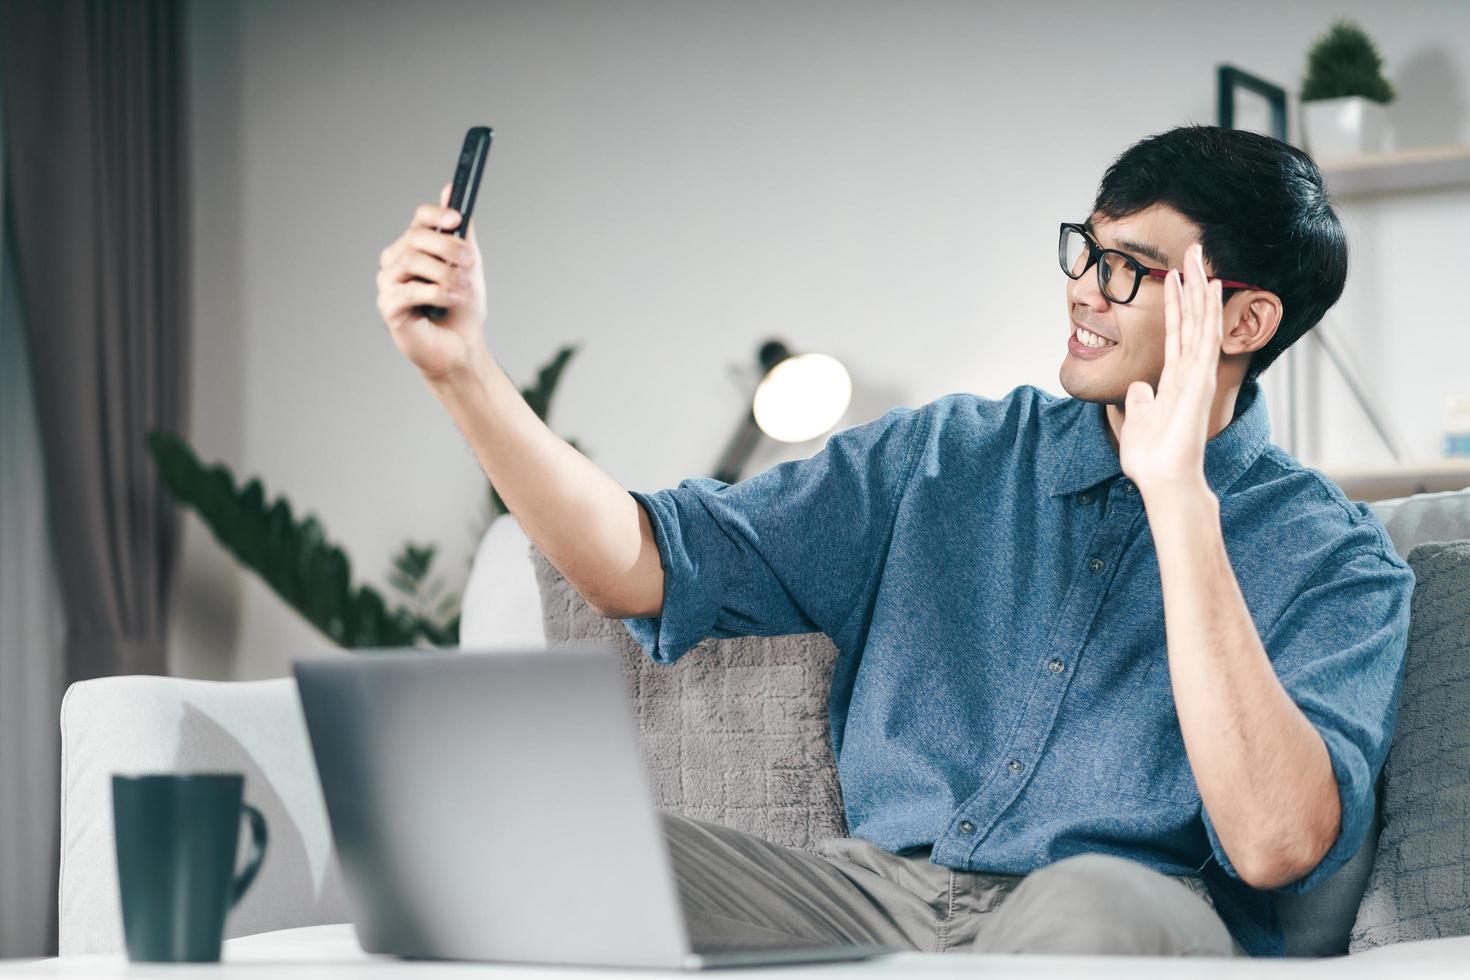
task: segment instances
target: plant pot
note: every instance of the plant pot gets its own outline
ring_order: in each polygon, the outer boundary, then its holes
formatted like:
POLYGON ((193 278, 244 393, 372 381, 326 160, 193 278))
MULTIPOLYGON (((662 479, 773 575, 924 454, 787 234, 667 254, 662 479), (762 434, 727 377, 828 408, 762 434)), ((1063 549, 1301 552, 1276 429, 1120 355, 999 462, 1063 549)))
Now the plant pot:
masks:
POLYGON ((1319 163, 1325 159, 1342 158, 1382 152, 1387 148, 1386 110, 1383 104, 1360 96, 1345 97, 1301 102, 1303 133, 1307 150, 1319 163))

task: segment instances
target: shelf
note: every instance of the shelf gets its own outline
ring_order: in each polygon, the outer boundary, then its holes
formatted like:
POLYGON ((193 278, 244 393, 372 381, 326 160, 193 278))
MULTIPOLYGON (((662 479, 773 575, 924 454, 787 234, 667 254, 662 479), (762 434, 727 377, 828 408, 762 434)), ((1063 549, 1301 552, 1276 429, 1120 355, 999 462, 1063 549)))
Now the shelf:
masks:
POLYGON ((1442 459, 1369 467, 1313 466, 1338 485, 1350 500, 1372 501, 1407 496, 1417 493, 1464 489, 1470 486, 1470 458, 1460 459, 1442 459))
POLYGON ((1419 147, 1384 153, 1318 160, 1330 197, 1337 198, 1359 197, 1386 192, 1457 186, 1470 188, 1470 143, 1430 147, 1419 147))

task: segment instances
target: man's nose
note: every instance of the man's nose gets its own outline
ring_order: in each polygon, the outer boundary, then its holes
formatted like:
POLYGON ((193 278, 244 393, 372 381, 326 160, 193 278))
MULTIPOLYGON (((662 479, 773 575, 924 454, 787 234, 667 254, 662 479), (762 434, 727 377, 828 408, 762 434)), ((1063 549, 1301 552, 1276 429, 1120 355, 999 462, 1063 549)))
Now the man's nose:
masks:
POLYGON ((1067 291, 1069 300, 1073 305, 1084 305, 1101 310, 1106 308, 1110 302, 1100 289, 1095 266, 1089 268, 1082 276, 1075 280, 1069 279, 1067 291))

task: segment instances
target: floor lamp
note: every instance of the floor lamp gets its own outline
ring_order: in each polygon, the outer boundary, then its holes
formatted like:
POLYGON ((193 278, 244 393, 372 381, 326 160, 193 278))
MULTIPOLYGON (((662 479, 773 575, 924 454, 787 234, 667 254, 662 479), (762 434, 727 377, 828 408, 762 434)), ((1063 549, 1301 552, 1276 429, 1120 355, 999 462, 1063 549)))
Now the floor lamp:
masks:
POLYGON ((722 454, 713 477, 727 483, 734 483, 763 436, 786 442, 801 442, 816 438, 831 429, 846 411, 851 397, 851 380, 844 366, 830 355, 816 353, 793 354, 783 342, 772 339, 761 344, 757 356, 762 376, 753 395, 750 409, 722 454))

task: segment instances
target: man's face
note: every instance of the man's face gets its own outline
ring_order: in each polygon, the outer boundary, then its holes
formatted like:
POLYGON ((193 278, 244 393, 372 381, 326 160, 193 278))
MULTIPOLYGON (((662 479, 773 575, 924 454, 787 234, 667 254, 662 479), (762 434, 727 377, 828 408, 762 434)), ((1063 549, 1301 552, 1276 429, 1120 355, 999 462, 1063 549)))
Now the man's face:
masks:
MULTIPOLYGON (((1066 353, 1058 375, 1062 386, 1072 396, 1082 400, 1123 405, 1129 383, 1142 379, 1157 389, 1164 362, 1165 319, 1164 314, 1165 280, 1145 274, 1131 303, 1115 304, 1100 291, 1095 265, 1077 280, 1065 279, 1068 315, 1066 353), (1076 344, 1076 330, 1079 325, 1115 343, 1076 354, 1070 345, 1076 344)), ((1188 248, 1199 240, 1199 228, 1173 208, 1157 205, 1117 222, 1094 217, 1091 236, 1101 247, 1119 249, 1149 268, 1180 269, 1188 248)), ((1206 272, 1213 276, 1214 270, 1206 259, 1206 272)))

